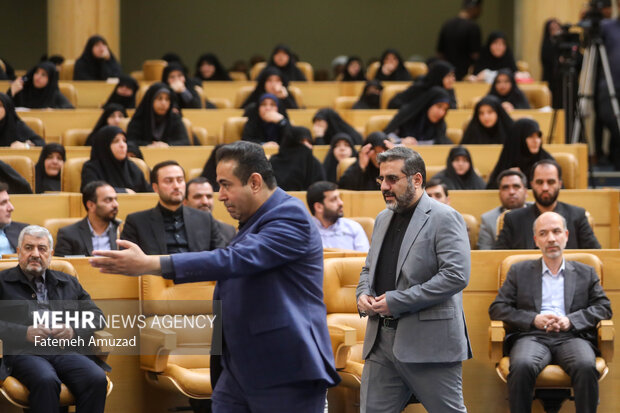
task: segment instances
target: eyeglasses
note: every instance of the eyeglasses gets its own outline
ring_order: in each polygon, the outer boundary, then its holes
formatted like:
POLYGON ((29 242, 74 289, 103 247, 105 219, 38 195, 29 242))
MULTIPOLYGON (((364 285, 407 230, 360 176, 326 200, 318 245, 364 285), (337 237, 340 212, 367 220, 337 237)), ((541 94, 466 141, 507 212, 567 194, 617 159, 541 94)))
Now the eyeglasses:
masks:
POLYGON ((384 177, 382 176, 378 176, 376 180, 376 182, 380 185, 382 184, 384 180, 386 181, 389 186, 393 185, 397 183, 400 179, 410 176, 411 175, 403 175, 399 177, 395 175, 388 175, 384 177))

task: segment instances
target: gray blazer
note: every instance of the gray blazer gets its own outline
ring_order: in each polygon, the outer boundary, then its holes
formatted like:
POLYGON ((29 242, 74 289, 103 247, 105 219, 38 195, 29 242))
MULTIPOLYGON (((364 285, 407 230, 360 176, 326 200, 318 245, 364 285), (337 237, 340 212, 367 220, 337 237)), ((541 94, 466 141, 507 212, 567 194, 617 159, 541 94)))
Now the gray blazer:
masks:
POLYGON ((479 231, 478 240, 477 246, 479 250, 491 250, 496 239, 497 223, 497 219, 503 210, 501 206, 499 206, 489 211, 488 211, 481 215, 481 222, 479 231))
MULTIPOLYGON (((534 318, 541 312, 542 298, 542 259, 519 262, 511 266, 506 278, 500 289, 496 298, 489 308, 489 314, 492 320, 500 320, 507 324, 507 334, 504 347, 506 354, 517 337, 537 330, 533 325, 534 318)), ((565 261, 564 288, 565 312, 577 334, 583 338, 594 341, 596 337, 595 327, 600 320, 611 318, 612 313, 610 303, 601 286, 598 276, 592 267, 576 261, 565 261)))
MULTIPOLYGON (((57 235, 57 240, 53 255, 57 256, 78 255, 91 256, 93 251, 92 236, 88 221, 88 216, 76 223, 60 228, 57 235)), ((118 230, 121 220, 113 220, 108 230, 111 251, 118 249, 116 242, 118 235, 118 230)))
MULTIPOLYGON (((472 357, 472 353, 467 332, 462 302, 462 291, 468 284, 470 272, 470 249, 465 222, 460 214, 450 207, 432 199, 424 192, 413 215, 406 232, 400 250, 397 263, 396 290, 387 292, 387 303, 392 316, 399 319, 393 350, 394 356, 401 362, 423 363, 428 362, 453 362, 462 361, 472 357)), ((393 215, 392 211, 386 209, 377 216, 370 248, 365 265, 362 270, 356 294, 358 299, 361 294, 376 295, 374 291, 376 265, 383 241, 393 215)), ((371 316, 368 321, 362 356, 367 358, 375 342, 379 326, 379 316, 371 316)))

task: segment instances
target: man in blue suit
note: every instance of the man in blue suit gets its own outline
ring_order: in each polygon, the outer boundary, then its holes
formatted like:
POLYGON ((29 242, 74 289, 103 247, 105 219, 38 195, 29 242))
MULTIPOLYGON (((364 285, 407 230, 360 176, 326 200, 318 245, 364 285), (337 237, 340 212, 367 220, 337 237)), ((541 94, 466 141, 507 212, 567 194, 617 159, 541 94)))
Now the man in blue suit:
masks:
POLYGON ((221 300, 223 341, 222 361, 223 369, 213 393, 213 412, 310 412, 323 412, 326 388, 335 385, 339 380, 334 364, 326 320, 322 289, 323 271, 322 242, 317 229, 303 204, 277 187, 271 167, 259 145, 241 141, 220 148, 217 155, 217 179, 220 186, 219 197, 232 217, 239 220, 239 232, 227 248, 195 253, 184 253, 161 257, 145 255, 134 243, 121 240, 117 244, 126 249, 122 251, 96 251, 90 263, 104 272, 130 275, 159 274, 178 283, 218 280, 214 300, 221 300))

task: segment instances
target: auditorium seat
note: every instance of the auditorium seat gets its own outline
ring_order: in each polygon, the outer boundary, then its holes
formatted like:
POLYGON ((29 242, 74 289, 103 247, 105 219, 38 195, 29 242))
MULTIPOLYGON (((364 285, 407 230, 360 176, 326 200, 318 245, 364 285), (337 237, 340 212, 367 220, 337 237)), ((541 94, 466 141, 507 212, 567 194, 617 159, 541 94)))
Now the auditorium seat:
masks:
POLYGON ((60 91, 69 101, 73 106, 75 108, 77 108, 78 104, 78 98, 77 93, 73 84, 66 82, 59 82, 58 85, 60 91))
POLYGON ((461 213, 462 216, 466 224, 467 231, 470 245, 470 249, 473 250, 477 249, 477 244, 480 224, 477 218, 471 214, 461 213))
MULTIPOLYGON (((411 62, 405 61, 404 65, 414 80, 420 76, 425 75, 428 71, 427 65, 423 62, 411 62)), ((368 66, 366 74, 367 80, 373 80, 380 65, 380 62, 377 61, 368 66)))
POLYGON ((155 59, 153 60, 148 60, 144 61, 142 66, 143 78, 142 80, 147 81, 153 81, 160 82, 162 78, 164 68, 167 66, 167 61, 159 59, 155 59))
POLYGON ((523 92, 527 98, 532 108, 537 109, 551 106, 551 93, 547 85, 543 84, 520 84, 519 87, 523 92))
POLYGON ((353 105, 357 102, 359 98, 355 96, 338 96, 334 101, 334 102, 333 106, 335 110, 347 110, 352 109, 353 105))
POLYGON ((0 155, 0 160, 6 163, 18 172, 30 185, 33 191, 35 190, 35 175, 34 162, 30 158, 26 156, 10 155, 0 155))
MULTIPOLYGON (((193 143, 201 145, 205 146, 208 145, 213 145, 217 144, 216 139, 210 139, 206 128, 197 126, 191 126, 191 130, 194 137, 198 141, 193 143)), ((187 118, 182 118, 185 119, 187 118)))
POLYGON ((357 157, 351 157, 343 159, 338 163, 336 174, 337 172, 337 177, 336 175, 337 180, 339 180, 346 170, 357 161, 357 157))
POLYGON ((234 81, 246 81, 249 79, 248 78, 246 74, 247 73, 235 71, 230 71, 229 74, 230 78, 234 81))
POLYGON ((370 243, 371 240, 375 222, 375 219, 371 217, 350 217, 349 219, 355 221, 361 225, 365 232, 370 243))
POLYGON ((370 117, 367 122, 365 128, 366 136, 373 132, 379 131, 383 131, 393 117, 393 115, 376 115, 370 117))
POLYGON ((204 168, 193 168, 188 171, 187 178, 188 182, 190 180, 198 177, 201 176, 203 169, 204 168))
POLYGON ((44 139, 45 139, 45 129, 43 121, 41 119, 34 117, 29 117, 25 116, 27 117, 21 117, 21 120, 31 129, 38 135, 44 139))
POLYGON ((224 122, 222 130, 222 139, 221 143, 231 143, 236 141, 241 140, 243 129, 248 119, 247 117, 230 117, 224 122))
MULTIPOLYGON (((0 382, 0 393, 12 404, 23 409, 27 409, 29 405, 28 399, 29 395, 29 390, 18 380, 12 376, 9 376, 0 382)), ((66 261, 53 259, 49 267, 52 270, 61 271, 71 275, 77 278, 78 275, 71 263, 66 261)), ((65 384, 61 384, 60 401, 60 406, 70 406, 75 405, 75 399, 65 384)), ((111 348, 100 347, 94 350, 103 361, 106 360, 111 348)), ((15 267, 15 260, 4 260, 0 262, 0 271, 15 267)), ((96 331, 93 334, 96 339, 109 339, 113 337, 110 333, 103 331, 96 331)), ((107 395, 109 396, 113 388, 113 384, 108 375, 106 373, 107 379, 107 395)), ((2 348, 2 340, 0 340, 0 363, 3 355, 2 348)))
MULTIPOLYGON (((61 171, 61 190, 64 192, 80 192, 81 184, 81 174, 84 163, 90 158, 82 157, 77 158, 67 159, 61 171)), ((150 170, 146 163, 142 159, 130 157, 129 159, 137 165, 143 173, 147 182, 150 182, 150 170)))
POLYGON ((52 236, 54 245, 55 246, 57 242, 57 238, 58 230, 66 226, 71 225, 81 220, 83 218, 49 218, 44 221, 43 226, 48 229, 52 236))
MULTIPOLYGON (((299 70, 303 72, 308 82, 314 80, 314 72, 313 68, 311 64, 307 62, 300 61, 295 64, 299 70)), ((261 71, 267 66, 267 62, 260 62, 255 64, 250 70, 250 80, 256 80, 261 71)))
MULTIPOLYGON (((234 105, 235 108, 242 108, 243 104, 253 91, 254 91, 255 87, 253 84, 248 86, 243 86, 237 90, 237 92, 235 96, 234 105)), ((303 96, 302 92, 298 87, 289 85, 287 89, 290 94, 294 97, 298 107, 302 108, 304 107, 303 96)))
MULTIPOLYGON (((545 367, 537 377, 534 398, 540 399, 546 412, 558 412, 563 401, 571 397, 571 379, 559 365, 551 364, 545 367)), ((506 332, 503 322, 492 320, 489 329, 489 358, 496 363, 496 372, 502 381, 507 382, 510 365, 510 357, 504 355, 503 349, 506 332)), ((598 325, 598 349, 601 354, 596 360, 596 367, 600 375, 599 381, 603 380, 609 372, 608 363, 613 360, 614 330, 612 320, 601 320, 598 325)), ((587 253, 568 253, 563 255, 565 260, 576 261, 592 266, 603 284, 603 268, 601 260, 595 255, 587 253)), ((540 254, 536 256, 529 255, 515 255, 505 258, 499 266, 498 288, 502 285, 512 265, 525 260, 540 258, 540 254)))
POLYGON ((402 92, 407 89, 411 85, 405 84, 388 84, 390 85, 385 85, 381 93, 381 100, 380 98, 381 103, 380 105, 381 109, 387 109, 390 100, 397 94, 402 92))
POLYGON ((147 327, 140 330, 141 353, 140 358, 140 368, 144 371, 147 382, 155 387, 178 393, 193 399, 209 399, 212 392, 210 372, 211 328, 177 328, 173 326, 166 328, 154 325, 153 320, 155 316, 159 317, 181 315, 192 321, 214 314, 212 297, 216 282, 201 282, 175 285, 173 281, 157 276, 140 276, 140 299, 142 312, 147 318, 147 327))
POLYGON ((61 65, 59 76, 59 80, 62 81, 72 81, 74 72, 75 60, 71 59, 65 59, 61 65))
POLYGON ((88 135, 91 133, 92 129, 68 129, 62 135, 60 143, 65 147, 72 146, 84 146, 86 142, 88 135))

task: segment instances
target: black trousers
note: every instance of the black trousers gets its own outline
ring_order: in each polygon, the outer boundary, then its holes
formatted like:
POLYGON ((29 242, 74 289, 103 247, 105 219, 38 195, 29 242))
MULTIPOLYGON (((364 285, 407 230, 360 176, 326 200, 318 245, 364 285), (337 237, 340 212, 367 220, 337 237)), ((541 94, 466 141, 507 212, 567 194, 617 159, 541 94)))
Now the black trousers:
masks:
POLYGON ((559 364, 571 378, 575 399, 576 411, 581 413, 590 412, 596 412, 598 401, 598 381, 599 375, 595 363, 595 355, 592 344, 588 341, 574 336, 570 333, 539 333, 519 337, 510 351, 510 369, 508 377, 509 400, 511 412, 530 412, 532 404, 534 387, 537 376, 547 364, 559 364))
POLYGON ((91 359, 83 355, 23 355, 7 356, 7 361, 12 367, 11 375, 17 379, 30 390, 29 402, 31 413, 47 413, 60 411, 59 398, 62 382, 67 386, 76 399, 76 413, 104 413, 107 388, 107 379, 104 371, 91 359))

